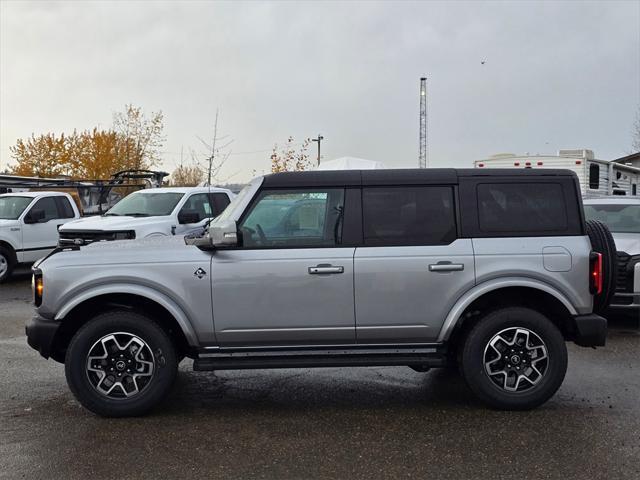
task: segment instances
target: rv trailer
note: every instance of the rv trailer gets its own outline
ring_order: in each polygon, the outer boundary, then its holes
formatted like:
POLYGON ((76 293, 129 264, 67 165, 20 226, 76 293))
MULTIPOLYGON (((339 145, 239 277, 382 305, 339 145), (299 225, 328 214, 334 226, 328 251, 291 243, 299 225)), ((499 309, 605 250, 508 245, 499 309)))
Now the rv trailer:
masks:
POLYGON ((640 194, 638 186, 640 182, 640 168, 604 160, 595 159, 593 151, 584 149, 576 150, 559 150, 557 155, 519 155, 508 153, 494 155, 486 159, 474 161, 474 167, 481 168, 560 169, 566 169, 574 171, 577 175, 579 180, 583 197, 588 198, 594 198, 615 195, 636 196, 640 194))

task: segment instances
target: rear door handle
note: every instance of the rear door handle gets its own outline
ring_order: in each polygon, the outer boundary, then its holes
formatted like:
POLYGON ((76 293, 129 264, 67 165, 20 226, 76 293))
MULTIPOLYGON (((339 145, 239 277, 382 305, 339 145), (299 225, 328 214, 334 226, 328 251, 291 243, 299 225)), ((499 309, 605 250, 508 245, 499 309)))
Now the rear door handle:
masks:
POLYGON ((324 264, 322 264, 312 267, 308 267, 308 274, 340 274, 344 273, 344 266, 336 266, 324 264))
POLYGON ((436 264, 429 264, 429 271, 436 272, 441 272, 464 271, 464 264, 444 263, 440 263, 436 264))

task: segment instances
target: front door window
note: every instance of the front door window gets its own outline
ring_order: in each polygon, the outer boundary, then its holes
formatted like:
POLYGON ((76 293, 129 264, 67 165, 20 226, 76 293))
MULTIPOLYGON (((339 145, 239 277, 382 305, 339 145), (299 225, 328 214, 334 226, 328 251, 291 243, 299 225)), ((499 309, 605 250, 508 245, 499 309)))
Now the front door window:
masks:
POLYGON ((262 192, 250 211, 240 224, 243 248, 267 247, 323 247, 340 246, 342 238, 342 222, 344 207, 344 189, 325 189, 323 190, 269 190, 262 192))

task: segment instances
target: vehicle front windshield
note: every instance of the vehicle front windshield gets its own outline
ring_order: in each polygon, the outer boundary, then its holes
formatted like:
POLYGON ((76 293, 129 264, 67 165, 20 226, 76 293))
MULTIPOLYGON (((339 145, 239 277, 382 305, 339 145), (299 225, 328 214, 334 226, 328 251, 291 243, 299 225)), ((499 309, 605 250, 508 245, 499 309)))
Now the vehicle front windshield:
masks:
POLYGON ((2 196, 0 199, 0 219, 8 219, 13 220, 17 219, 31 202, 33 200, 31 197, 17 196, 2 196))
POLYGON ((136 192, 129 195, 121 200, 113 207, 106 212, 104 216, 135 216, 139 217, 154 216, 163 216, 170 215, 180 200, 184 195, 184 193, 172 192, 152 192, 146 191, 144 192, 136 192))
POLYGON ((640 233, 640 205, 634 204, 590 204, 584 206, 585 214, 587 220, 597 220, 603 222, 612 232, 619 233, 640 233))

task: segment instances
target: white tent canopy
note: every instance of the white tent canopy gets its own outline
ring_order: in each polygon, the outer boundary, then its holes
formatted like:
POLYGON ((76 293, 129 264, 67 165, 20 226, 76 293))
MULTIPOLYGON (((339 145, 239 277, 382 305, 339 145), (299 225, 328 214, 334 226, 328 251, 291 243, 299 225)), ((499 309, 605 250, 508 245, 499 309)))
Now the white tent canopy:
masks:
POLYGON ((331 160, 325 161, 320 163, 316 170, 358 170, 381 169, 387 168, 382 162, 352 157, 345 157, 347 156, 331 160))

